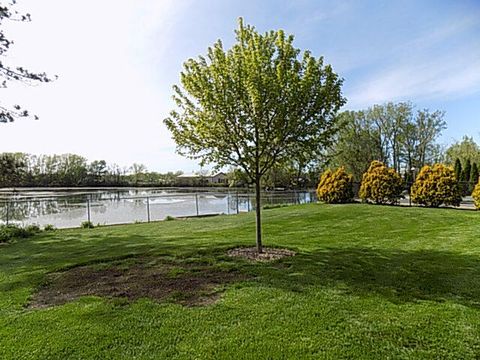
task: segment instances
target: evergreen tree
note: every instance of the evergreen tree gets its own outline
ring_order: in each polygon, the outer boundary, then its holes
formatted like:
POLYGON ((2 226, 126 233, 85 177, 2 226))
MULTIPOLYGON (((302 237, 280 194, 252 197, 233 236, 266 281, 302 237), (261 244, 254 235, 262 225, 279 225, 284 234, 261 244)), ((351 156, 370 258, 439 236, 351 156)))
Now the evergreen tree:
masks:
POLYGON ((462 167, 461 162, 459 158, 457 158, 455 162, 454 169, 457 180, 461 180, 462 172, 462 167))
POLYGON ((461 181, 469 182, 470 181, 471 171, 472 171, 471 160, 469 159, 467 159, 464 169, 463 169, 461 181))
POLYGON ((476 184, 479 180, 479 171, 477 163, 473 163, 471 172, 470 181, 476 184))

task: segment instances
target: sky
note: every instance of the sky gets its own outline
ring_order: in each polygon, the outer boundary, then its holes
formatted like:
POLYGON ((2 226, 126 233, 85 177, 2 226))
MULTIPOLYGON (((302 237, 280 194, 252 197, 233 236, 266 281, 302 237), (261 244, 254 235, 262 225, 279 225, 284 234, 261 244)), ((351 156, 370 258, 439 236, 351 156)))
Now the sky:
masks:
POLYGON ((12 22, 4 26, 6 34, 16 42, 2 61, 59 76, 55 82, 34 86, 15 84, 0 90, 2 103, 20 104, 39 116, 41 120, 21 119, 9 124, 0 124, 0 152, 25 152, 35 154, 74 153, 84 156, 90 161, 102 159, 126 167, 135 162, 145 164, 150 171, 194 171, 200 169, 198 163, 175 154, 175 144, 162 121, 173 108, 172 85, 178 84, 183 62, 203 54, 219 38, 227 48, 232 45, 238 16, 261 32, 279 28, 295 35, 295 46, 324 58, 344 80, 343 92, 348 101, 343 109, 356 110, 390 101, 411 101, 419 109, 444 110, 448 127, 439 141, 446 146, 468 134, 480 143, 480 0, 333 1, 317 0, 175 0, 19 0, 17 8, 31 14, 33 20, 28 23, 12 22))

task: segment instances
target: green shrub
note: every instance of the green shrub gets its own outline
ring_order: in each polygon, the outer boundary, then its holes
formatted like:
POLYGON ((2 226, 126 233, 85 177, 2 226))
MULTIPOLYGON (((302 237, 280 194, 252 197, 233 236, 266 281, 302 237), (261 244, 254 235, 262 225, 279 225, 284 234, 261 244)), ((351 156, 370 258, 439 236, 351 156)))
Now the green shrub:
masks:
POLYGON ((25 230, 28 232, 33 234, 36 233, 41 232, 41 229, 39 225, 35 224, 31 224, 27 226, 26 225, 25 230))
POLYGON ((90 221, 85 221, 81 223, 81 228, 88 229, 90 229, 94 228, 94 224, 90 221))
POLYGON ((6 225, 0 225, 0 243, 4 243, 9 241, 15 238, 26 238, 32 236, 40 231, 39 227, 36 225, 30 225, 25 228, 15 224, 10 224, 6 225))
POLYGON ((454 169, 442 164, 436 164, 432 166, 427 165, 422 168, 411 189, 411 200, 415 203, 430 207, 438 207, 443 204, 449 206, 459 206, 462 199, 460 190, 454 169))
POLYGON ((164 220, 167 221, 171 221, 175 220, 175 217, 169 215, 167 216, 166 216, 164 220))
POLYGON ((345 203, 353 201, 354 194, 353 193, 353 176, 346 173, 344 167, 340 167, 334 172, 329 169, 322 174, 317 189, 317 198, 327 203, 345 203))
POLYGON ((290 206, 290 204, 280 203, 282 204, 267 204, 262 207, 265 210, 280 208, 290 206))
POLYGON ((366 202, 372 202, 378 204, 394 204, 402 197, 403 183, 401 176, 393 169, 389 168, 379 161, 374 160, 370 165, 367 171, 363 175, 359 195, 362 200, 366 202))
POLYGON ((44 227, 44 231, 55 231, 56 229, 56 227, 54 225, 50 224, 46 224, 44 227))
POLYGON ((474 189, 472 195, 476 209, 480 209, 480 180, 479 180, 474 189))

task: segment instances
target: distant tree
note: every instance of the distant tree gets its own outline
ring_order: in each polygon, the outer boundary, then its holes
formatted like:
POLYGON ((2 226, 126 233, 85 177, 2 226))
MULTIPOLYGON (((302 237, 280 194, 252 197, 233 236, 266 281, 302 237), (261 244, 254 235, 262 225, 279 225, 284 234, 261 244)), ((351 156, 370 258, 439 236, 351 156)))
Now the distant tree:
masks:
POLYGON ((105 176, 109 185, 123 185, 123 183, 121 179, 124 174, 121 167, 117 164, 113 163, 115 164, 108 165, 107 168, 107 172, 105 176))
POLYGON ((14 153, 2 153, 0 156, 0 187, 17 187, 21 185, 21 180, 25 173, 26 168, 26 164, 14 153))
MULTIPOLYGON (((46 82, 50 82, 52 80, 44 73, 34 73, 20 66, 7 65, 3 60, 0 63, 0 87, 7 88, 9 83, 14 82, 21 82, 26 84, 30 84, 46 82)), ((5 21, 14 21, 27 22, 31 21, 30 14, 22 14, 14 9, 16 2, 15 0, 11 0, 11 1, 0 4, 0 55, 3 59, 13 43, 12 39, 8 39, 4 32, 3 27, 5 21)), ((19 105, 15 105, 11 106, 0 103, 0 122, 11 122, 18 118, 30 116, 28 110, 24 109, 19 105)), ((38 119, 36 115, 33 118, 38 119)))
POLYGON ((479 180, 479 171, 477 163, 473 163, 470 177, 470 181, 474 183, 475 185, 479 180))
POLYGON ((316 58, 307 50, 300 59, 301 51, 293 46, 293 37, 280 30, 260 34, 251 26, 245 26, 240 18, 236 36, 236 42, 230 50, 225 51, 221 41, 217 41, 208 51, 207 56, 188 60, 181 75, 182 88, 174 86, 175 98, 178 110, 172 112, 165 122, 177 144, 177 152, 194 159, 200 159, 202 164, 213 163, 220 167, 232 165, 243 170, 251 182, 255 184, 256 200, 256 242, 258 251, 262 253, 261 216, 261 182, 264 175, 274 166, 295 159, 307 160, 315 157, 329 144, 336 129, 336 114, 345 101, 341 93, 342 80, 333 71, 330 65, 325 65, 322 57, 316 58))
POLYGON ((469 159, 467 159, 464 166, 461 177, 461 181, 468 182, 470 181, 471 171, 472 171, 471 160, 469 159))
POLYGON ((131 167, 130 169, 133 174, 134 178, 135 185, 138 185, 140 181, 143 174, 147 171, 147 167, 143 164, 134 163, 131 167))
POLYGON ((438 138, 446 127, 444 119, 444 112, 440 111, 431 112, 427 109, 414 111, 414 106, 408 102, 401 103, 388 103, 381 105, 376 105, 368 109, 354 112, 350 111, 342 113, 340 117, 342 126, 338 134, 337 140, 330 152, 332 164, 336 166, 345 166, 347 170, 353 174, 355 181, 359 181, 373 160, 381 161, 388 166, 392 166, 397 172, 404 171, 407 181, 413 177, 412 168, 419 169, 425 164, 440 161, 443 157, 442 148, 436 142, 438 138))
POLYGON ((473 137, 464 136, 461 141, 458 141, 451 145, 446 151, 446 161, 448 165, 453 165, 456 159, 459 158, 463 166, 464 167, 468 158, 471 162, 479 164, 480 162, 480 146, 474 141, 473 137))
POLYGON ((105 176, 107 173, 107 164, 105 160, 96 160, 91 162, 88 166, 88 175, 91 180, 92 184, 97 184, 101 183, 105 181, 105 176))
POLYGON ((455 175, 457 179, 458 180, 460 181, 462 177, 462 166, 461 162, 459 158, 456 158, 454 168, 455 175))
POLYGON ((339 114, 339 119, 341 126, 336 141, 330 151, 331 161, 332 165, 340 167, 344 166, 348 172, 352 174, 354 181, 360 182, 363 174, 368 168, 373 160, 379 160, 383 158, 383 155, 380 143, 379 133, 367 115, 368 111, 347 111, 339 114))
MULTIPOLYGON (((432 164, 443 158, 442 149, 436 142, 444 129, 446 129, 446 121, 444 120, 445 112, 438 110, 431 112, 427 109, 418 110, 413 121, 413 123, 416 129, 416 133, 411 138, 413 141, 413 146, 410 150, 406 145, 407 157, 407 161, 410 162, 408 152, 412 151, 412 157, 413 161, 406 166, 420 168, 427 164, 432 164)), ((406 133, 405 138, 406 143, 408 144, 410 135, 406 133)))
POLYGON ((394 103, 390 102, 382 105, 375 105, 369 109, 367 113, 370 120, 375 127, 382 156, 379 160, 393 167, 395 171, 400 172, 401 155, 405 129, 412 116, 413 106, 409 103, 394 103))
POLYGON ((87 161, 84 157, 74 154, 63 154, 57 157, 57 170, 56 174, 57 176, 58 184, 62 186, 77 186, 86 185, 87 181, 87 161))

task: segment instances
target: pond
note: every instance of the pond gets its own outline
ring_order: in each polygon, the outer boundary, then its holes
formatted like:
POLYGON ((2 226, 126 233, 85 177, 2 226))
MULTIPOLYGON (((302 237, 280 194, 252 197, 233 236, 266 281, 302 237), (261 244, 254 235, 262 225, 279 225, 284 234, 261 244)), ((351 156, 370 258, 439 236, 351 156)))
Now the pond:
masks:
MULTIPOLYGON (((255 207, 254 194, 244 189, 166 188, 126 188, 104 189, 52 189, 4 190, 0 191, 0 223, 15 223, 23 225, 36 224, 43 226, 51 224, 59 228, 79 227, 82 222, 89 220, 95 225, 99 224, 103 225, 162 220, 168 216, 179 217, 218 214, 235 214, 241 212, 253 211, 255 207)), ((298 204, 316 201, 315 191, 271 191, 262 193, 262 204, 298 204)))

